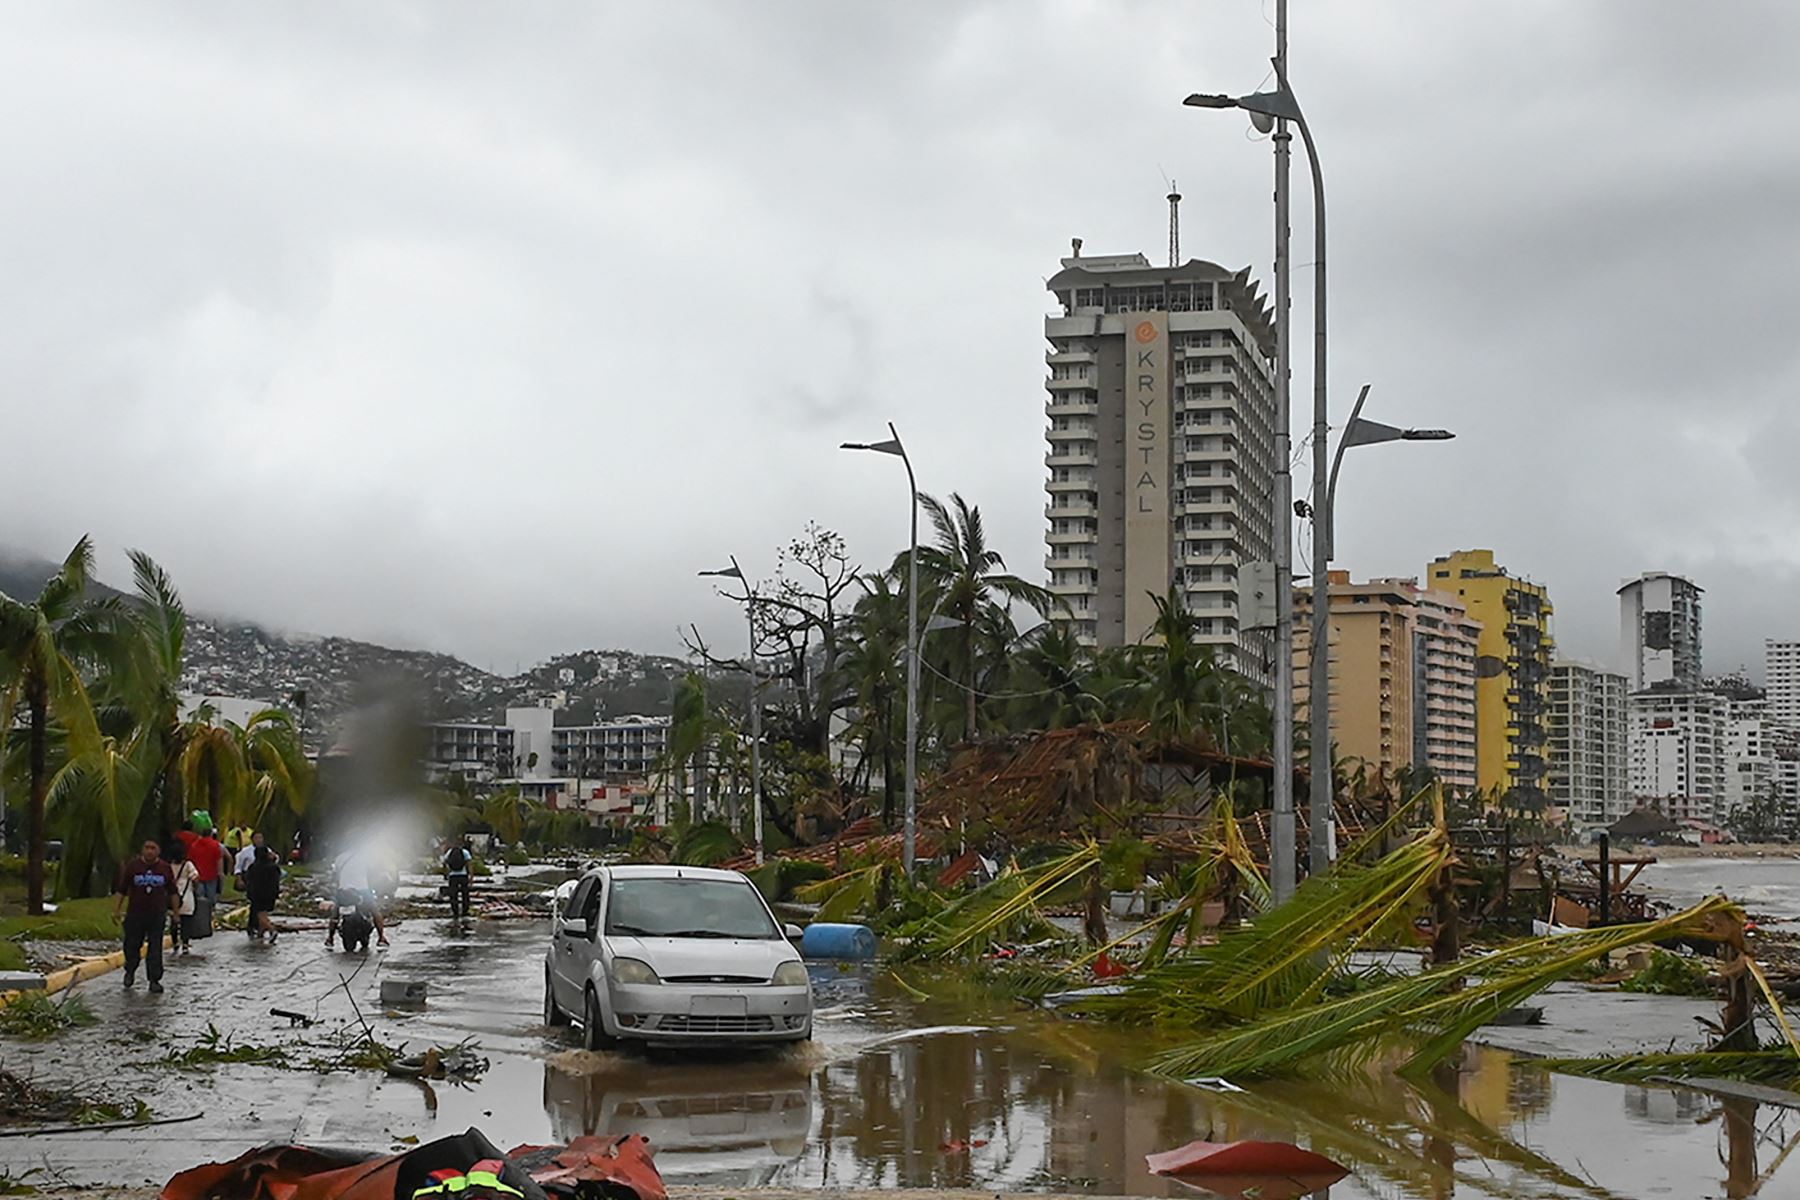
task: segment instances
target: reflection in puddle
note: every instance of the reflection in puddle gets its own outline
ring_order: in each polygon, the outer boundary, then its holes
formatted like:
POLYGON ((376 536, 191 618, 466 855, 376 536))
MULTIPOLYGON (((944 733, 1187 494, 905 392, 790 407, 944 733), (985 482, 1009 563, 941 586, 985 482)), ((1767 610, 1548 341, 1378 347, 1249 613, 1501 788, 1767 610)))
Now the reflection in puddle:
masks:
MULTIPOLYGON (((1144 1032, 1038 1017, 982 998, 914 1003, 867 976, 831 981, 847 1016, 820 1028, 820 1042, 791 1051, 732 1056, 558 1053, 544 1068, 543 1099, 554 1138, 639 1132, 651 1139, 664 1174, 683 1181, 818 1188, 951 1187, 1176 1196, 1205 1194, 1147 1171, 1145 1155, 1201 1140, 1261 1139, 1299 1143, 1347 1165, 1351 1176, 1317 1193, 1335 1198, 1708 1197, 1776 1196, 1795 1181, 1783 1147, 1800 1135, 1800 1112, 1684 1090, 1618 1085, 1521 1069, 1503 1052, 1472 1046, 1462 1062, 1414 1083, 1371 1069, 1331 1083, 1283 1081, 1223 1094, 1150 1078, 1129 1069, 1148 1049, 1144 1032)), ((1239 1181, 1255 1195, 1308 1194, 1273 1181, 1239 1181)))

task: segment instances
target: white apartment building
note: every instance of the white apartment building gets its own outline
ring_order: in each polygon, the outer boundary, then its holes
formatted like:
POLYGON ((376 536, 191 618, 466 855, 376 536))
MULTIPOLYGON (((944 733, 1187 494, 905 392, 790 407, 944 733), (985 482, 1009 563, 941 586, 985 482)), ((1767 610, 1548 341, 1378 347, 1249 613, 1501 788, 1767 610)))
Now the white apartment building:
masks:
POLYGON ((589 784, 648 780, 657 772, 668 743, 669 717, 625 716, 589 726, 555 726, 555 710, 545 706, 508 707, 503 723, 443 722, 427 725, 425 758, 428 769, 438 778, 457 772, 486 782, 513 782, 537 795, 586 793, 589 784))
POLYGON ((1701 685, 1701 588, 1682 576, 1653 571, 1619 588, 1621 653, 1628 685, 1632 691, 1658 687, 1694 689, 1701 685))
POLYGON ((1628 697, 1628 779, 1632 801, 1651 804, 1673 819, 1691 818, 1711 822, 1723 818, 1729 701, 1715 693, 1699 691, 1651 690, 1634 692, 1628 697))
POLYGON ((1274 335, 1268 306, 1248 273, 1193 259, 1178 267, 1154 267, 1143 255, 1081 256, 1079 242, 1048 285, 1060 310, 1044 319, 1048 348, 1046 562, 1050 589, 1070 606, 1063 619, 1086 645, 1115 646, 1142 642, 1154 622, 1154 600, 1174 584, 1199 622, 1199 641, 1217 647, 1222 661, 1257 679, 1267 679, 1272 640, 1268 632, 1243 629, 1237 607, 1239 569, 1246 563, 1273 559, 1274 335))
POLYGON ((1800 641, 1769 639, 1765 641, 1765 682, 1768 705, 1768 718, 1774 724, 1790 730, 1800 730, 1800 641))
POLYGON ((1769 736, 1766 700, 1729 698, 1727 702, 1725 737, 1725 766, 1719 818, 1725 820, 1760 797, 1767 795, 1774 778, 1774 746, 1769 736))
POLYGON ((1560 807, 1580 826, 1608 825, 1634 807, 1628 793, 1627 694, 1625 676, 1585 663, 1558 658, 1552 662, 1550 675, 1548 792, 1552 803, 1560 807))

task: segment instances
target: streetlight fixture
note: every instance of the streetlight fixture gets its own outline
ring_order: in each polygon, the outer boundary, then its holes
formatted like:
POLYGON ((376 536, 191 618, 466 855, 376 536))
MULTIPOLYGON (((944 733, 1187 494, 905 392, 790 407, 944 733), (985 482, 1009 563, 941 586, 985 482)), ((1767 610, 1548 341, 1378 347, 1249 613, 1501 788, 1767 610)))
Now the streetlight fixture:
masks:
MULTIPOLYGON (((1314 763, 1326 762, 1326 770, 1313 769, 1313 790, 1316 798, 1321 777, 1325 778, 1329 797, 1330 762, 1329 664, 1329 564, 1335 553, 1335 495, 1344 451, 1350 447, 1396 441, 1441 441, 1455 438, 1449 430, 1400 428, 1360 417, 1371 387, 1364 383, 1331 460, 1322 509, 1313 513, 1314 582, 1312 592, 1309 661, 1309 733, 1314 763)), ((1314 462, 1324 464, 1323 442, 1315 443, 1314 462)), ((1316 823, 1313 847, 1316 856, 1320 842, 1316 823)), ((1325 849, 1329 856, 1329 831, 1327 827, 1325 849)), ((1314 870, 1321 869, 1315 856, 1314 870)))
POLYGON ((744 602, 749 636, 747 662, 750 684, 749 702, 751 722, 751 771, 754 855, 755 862, 759 867, 764 861, 764 827, 761 788, 760 761, 761 728, 759 687, 756 663, 757 643, 754 616, 756 592, 733 555, 728 568, 698 572, 701 577, 736 578, 745 588, 744 602))
MULTIPOLYGON (((1258 131, 1274 133, 1277 160, 1276 195, 1277 423, 1275 453, 1278 475, 1276 505, 1285 524, 1292 501, 1289 475, 1288 336, 1288 121, 1298 127, 1308 154, 1314 201, 1313 495, 1316 503, 1328 490, 1327 464, 1322 450, 1329 438, 1326 378, 1327 323, 1326 254, 1326 206, 1321 166, 1313 136, 1288 82, 1286 71, 1286 0, 1277 0, 1276 24, 1277 52, 1272 61, 1278 89, 1241 96, 1194 93, 1183 104, 1201 108, 1246 110, 1258 131)), ((1291 534, 1277 538, 1277 627, 1275 772, 1277 792, 1271 839, 1284 846, 1291 837, 1292 673, 1293 630, 1291 564, 1291 534)), ((1319 771, 1316 751, 1310 778, 1309 864, 1313 874, 1329 867, 1333 802, 1330 766, 1319 771)), ((1329 701, 1321 681, 1328 680, 1328 649, 1315 641, 1310 660, 1313 670, 1309 707, 1314 717, 1329 720, 1329 701)), ((1277 902, 1292 894, 1292 873, 1285 854, 1272 853, 1272 883, 1277 902)), ((1323 595, 1326 584, 1321 528, 1315 522, 1313 577, 1314 596, 1323 595)))
POLYGON ((916 858, 916 772, 920 639, 918 615, 918 492, 914 470, 895 426, 889 421, 890 439, 873 443, 841 443, 841 449, 871 451, 899 457, 906 469, 910 495, 910 537, 908 555, 908 631, 907 636, 906 727, 903 844, 903 867, 908 879, 912 880, 916 858))

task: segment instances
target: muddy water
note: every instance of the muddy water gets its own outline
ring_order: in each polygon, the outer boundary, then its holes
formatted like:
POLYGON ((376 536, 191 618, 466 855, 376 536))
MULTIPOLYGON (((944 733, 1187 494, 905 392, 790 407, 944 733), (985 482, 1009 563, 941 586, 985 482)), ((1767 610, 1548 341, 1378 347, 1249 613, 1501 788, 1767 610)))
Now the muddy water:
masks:
MULTIPOLYGON (((586 1054, 552 1038, 543 1060, 499 1061, 482 1087, 445 1096, 438 1126, 458 1129, 464 1116, 505 1140, 641 1132, 657 1144, 660 1169, 674 1182, 811 1187, 955 1187, 1155 1195, 1192 1194, 1190 1189, 1147 1174, 1143 1155, 1200 1139, 1270 1138, 1307 1144, 1351 1167, 1352 1175, 1329 1190, 1332 1197, 1746 1197, 1800 1128, 1800 1114, 1670 1089, 1619 1086, 1518 1069, 1504 1052, 1472 1047, 1463 1063, 1416 1087, 1377 1072, 1340 1085, 1268 1084, 1231 1096, 1150 1078, 1132 1069, 1149 1048, 1142 1035, 1026 1012, 951 981, 921 978, 939 997, 920 1001, 882 971, 813 966, 821 1013, 815 1043, 798 1051, 727 1056, 586 1054)), ((1800 1168, 1783 1162, 1761 1194, 1800 1196, 1800 1168)))
MULTIPOLYGON (((586 1054, 540 1024, 544 924, 482 921, 465 931, 422 919, 397 927, 391 951, 364 959, 326 951, 316 932, 264 947, 226 936, 171 964, 167 996, 122 991, 111 977, 86 990, 100 1022, 47 1044, 0 1044, 0 1061, 43 1082, 124 1087, 170 1118, 200 1111, 194 1123, 93 1136, 0 1138, 0 1169, 15 1173, 47 1164, 71 1184, 160 1183, 176 1170, 274 1140, 386 1150, 477 1126, 502 1147, 596 1133, 645 1133, 670 1181, 742 1186, 933 1186, 1175 1195, 1181 1187, 1146 1174, 1143 1155, 1200 1139, 1269 1138, 1307 1143, 1352 1169, 1332 1197, 1746 1197, 1764 1172, 1763 1197, 1800 1197, 1800 1167, 1782 1158, 1800 1114, 1677 1090, 1609 1085, 1515 1068, 1504 1052, 1473 1048, 1462 1066, 1415 1087, 1376 1072, 1336 1086, 1277 1083, 1229 1096, 1150 1078, 1132 1069, 1152 1047, 1143 1034, 1025 1012, 943 977, 909 971, 909 983, 937 994, 921 1001, 886 972, 813 967, 820 1012, 815 1042, 796 1051, 726 1056, 586 1054), (438 1085, 434 1112, 414 1085, 365 1072, 327 1074, 241 1065, 178 1074, 159 1062, 165 1050, 192 1046, 211 1026, 240 1043, 291 1043, 302 1058, 330 1027, 359 1021, 363 1013, 384 1041, 419 1047, 475 1038, 493 1066, 474 1086, 438 1085), (392 978, 429 980, 430 1002, 415 1012, 382 1012, 379 985, 392 978), (275 1006, 316 1015, 315 1030, 289 1030, 268 1011, 275 1006)), ((1551 1033, 1620 1034, 1638 1045, 1693 1025, 1683 1002, 1633 996, 1631 1005, 1593 1005, 1579 997, 1546 997, 1551 1033)))
POLYGON ((1640 886, 1668 901, 1685 907, 1720 891, 1738 901, 1756 918, 1793 930, 1800 927, 1800 860, 1783 857, 1757 858, 1693 858, 1673 858, 1648 865, 1639 878, 1640 886))

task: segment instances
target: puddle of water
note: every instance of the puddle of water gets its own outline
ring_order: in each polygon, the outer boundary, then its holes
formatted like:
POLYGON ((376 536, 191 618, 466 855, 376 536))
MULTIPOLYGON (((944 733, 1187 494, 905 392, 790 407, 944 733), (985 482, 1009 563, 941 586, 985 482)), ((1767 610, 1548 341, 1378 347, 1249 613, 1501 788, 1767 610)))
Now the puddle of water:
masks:
MULTIPOLYGON (((556 1052, 516 1079, 494 1080, 509 1089, 540 1085, 545 1129, 530 1137, 638 1132, 652 1139, 660 1168, 671 1181, 729 1186, 774 1185, 801 1188, 969 1188, 1169 1196, 1200 1194, 1176 1181, 1149 1175, 1143 1156, 1197 1140, 1270 1139, 1304 1144, 1350 1167, 1351 1175, 1322 1194, 1343 1198, 1731 1197, 1755 1195, 1754 1182, 1800 1134, 1800 1113, 1662 1088, 1629 1087, 1517 1069, 1504 1051, 1471 1046, 1463 1063, 1415 1086, 1378 1070, 1333 1084, 1283 1082, 1253 1085, 1244 1094, 1221 1094, 1147 1077, 1130 1068, 1150 1049, 1147 1033, 1021 1012, 1001 999, 968 993, 918 1002, 878 972, 863 970, 828 977, 843 1019, 819 1026, 816 1043, 791 1051, 729 1055, 556 1052)), ((1800 1185, 1800 1175, 1783 1164, 1761 1195, 1800 1185)), ((439 1123, 460 1119, 448 1101, 439 1123)))

